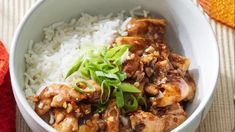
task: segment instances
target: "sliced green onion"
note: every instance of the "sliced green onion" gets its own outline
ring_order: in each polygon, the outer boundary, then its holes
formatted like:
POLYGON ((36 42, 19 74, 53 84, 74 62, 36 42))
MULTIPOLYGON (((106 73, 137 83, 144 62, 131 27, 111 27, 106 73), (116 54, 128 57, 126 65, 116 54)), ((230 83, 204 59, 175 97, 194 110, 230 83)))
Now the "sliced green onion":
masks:
POLYGON ((137 97, 137 100, 140 105, 144 105, 144 107, 146 110, 148 106, 147 105, 146 98, 140 95, 137 97))
POLYGON ((111 64, 109 65, 103 66, 102 70, 107 73, 113 73, 113 74, 120 71, 119 67, 113 66, 111 64), (110 65, 111 65, 111 66, 110 67, 110 65))
POLYGON ((111 58, 122 48, 121 46, 117 46, 112 48, 111 48, 107 50, 104 54, 104 56, 106 59, 111 58))
POLYGON ((80 71, 82 75, 88 78, 89 78, 90 74, 89 76, 89 69, 87 67, 81 66, 79 71, 80 71))
POLYGON ((141 91, 133 85, 132 85, 129 83, 122 83, 117 87, 120 89, 124 92, 136 93, 140 93, 141 91))
POLYGON ((117 59, 121 60, 121 59, 124 54, 128 49, 130 46, 128 45, 122 45, 123 47, 118 51, 120 52, 118 52, 111 58, 109 59, 112 60, 117 60, 117 59))
POLYGON ((101 104, 106 104, 108 101, 110 96, 111 90, 110 92, 110 87, 105 80, 101 83, 101 91, 100 100, 101 104))
POLYGON ((116 100, 116 105, 120 108, 122 108, 124 105, 124 99, 122 90, 118 89, 117 88, 115 92, 116 100))
POLYGON ((122 59, 122 57, 127 50, 129 49, 130 45, 118 45, 112 48, 107 50, 107 51, 104 55, 105 59, 113 61, 117 61, 122 59))
POLYGON ((72 74, 78 70, 81 65, 83 61, 83 56, 81 56, 81 58, 80 56, 71 68, 70 68, 66 75, 65 80, 67 78, 72 74))
POLYGON ((105 73, 101 71, 97 71, 95 72, 97 76, 102 77, 106 77, 112 79, 119 79, 117 75, 115 74, 109 73, 105 73))
POLYGON ((120 72, 116 73, 119 78, 120 81, 124 81, 127 77, 127 74, 123 72, 120 72))
POLYGON ((124 98, 125 96, 125 106, 124 107, 126 112, 129 113, 127 112, 132 112, 136 110, 137 110, 138 106, 138 103, 135 96, 131 94, 125 94, 124 98))
POLYGON ((106 79, 108 80, 105 80, 107 84, 115 88, 118 88, 116 87, 122 83, 118 80, 112 80, 106 79))
POLYGON ((86 81, 84 80, 78 80, 80 81, 76 81, 76 83, 73 83, 72 86, 73 88, 82 93, 86 93, 95 92, 96 88, 95 90, 95 87, 86 81), (77 87, 77 83, 82 83, 86 85, 87 87, 85 89, 81 88, 78 86, 77 87))
POLYGON ((98 77, 95 72, 94 70, 90 70, 89 73, 90 71, 90 75, 91 79, 100 84, 102 82, 102 78, 98 77))

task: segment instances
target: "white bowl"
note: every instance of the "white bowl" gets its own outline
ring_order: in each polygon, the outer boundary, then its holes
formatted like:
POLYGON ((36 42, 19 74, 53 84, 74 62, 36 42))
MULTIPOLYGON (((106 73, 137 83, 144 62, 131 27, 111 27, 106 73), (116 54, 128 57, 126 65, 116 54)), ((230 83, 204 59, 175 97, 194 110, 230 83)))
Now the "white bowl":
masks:
POLYGON ((68 1, 62 0, 39 0, 29 11, 19 25, 15 34, 11 49, 10 58, 10 71, 14 95, 18 106, 23 116, 30 127, 34 131, 53 131, 55 130, 51 127, 39 117, 29 105, 24 94, 24 77, 25 63, 24 54, 25 54, 30 40, 34 40, 38 41, 42 39, 42 28, 56 22, 63 20, 67 20, 78 15, 80 12, 87 12, 91 14, 106 14, 112 12, 117 12, 121 10, 129 10, 139 5, 157 15, 166 18, 169 25, 167 28, 167 39, 170 46, 173 51, 178 52, 185 55, 191 59, 190 71, 197 84, 196 96, 191 104, 186 108, 189 116, 187 120, 172 131, 180 131, 184 132, 193 131, 198 127, 201 121, 205 116, 211 104, 213 92, 214 91, 218 74, 219 61, 217 45, 213 32, 208 22, 198 8, 189 0, 130 0, 72 0, 68 1))

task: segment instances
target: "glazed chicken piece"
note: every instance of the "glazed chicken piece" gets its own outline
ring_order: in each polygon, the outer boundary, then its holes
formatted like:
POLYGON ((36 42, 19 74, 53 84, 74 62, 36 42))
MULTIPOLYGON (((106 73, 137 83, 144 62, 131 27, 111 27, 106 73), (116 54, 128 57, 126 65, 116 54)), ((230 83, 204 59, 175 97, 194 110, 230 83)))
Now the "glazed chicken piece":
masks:
POLYGON ((130 116, 131 126, 134 131, 141 132, 163 132, 165 127, 165 125, 164 120, 161 119, 157 116, 156 116, 149 112, 145 112, 141 110, 138 110, 138 111, 134 113, 130 116))
MULTIPOLYGON (((90 114, 91 112, 91 104, 77 103, 78 102, 85 99, 94 101, 97 97, 93 95, 96 94, 94 93, 99 94, 101 89, 100 86, 90 79, 88 82, 94 86, 96 90, 95 92, 86 94, 78 92, 73 88, 67 85, 63 84, 53 84, 46 87, 40 93, 36 98, 35 103, 35 110, 38 114, 38 115, 42 116, 49 112, 49 111, 53 111, 54 121, 52 118, 50 122, 54 128, 58 131, 63 131, 67 132, 74 131, 80 131, 80 128, 78 126, 78 118, 86 116, 90 114)), ((89 130, 88 131, 95 129, 94 131, 97 131, 96 130, 93 120, 91 120, 92 124, 92 128, 88 126, 89 130)), ((88 120, 87 125, 91 124, 88 120)))
POLYGON ((145 87, 145 92, 151 95, 155 95, 155 97, 158 93, 159 95, 159 88, 158 90, 157 85, 150 83, 151 84, 147 84, 145 87))
POLYGON ((188 69, 190 64, 190 60, 187 58, 183 56, 173 53, 172 52, 169 56, 169 59, 174 67, 181 70, 184 74, 185 74, 185 73, 188 69))
POLYGON ((163 43, 160 43, 156 45, 155 46, 156 51, 160 52, 159 53, 159 58, 162 62, 162 60, 167 60, 170 54, 170 50, 167 45, 163 43))
POLYGON ((168 77, 168 81, 165 83, 161 84, 161 94, 160 98, 159 95, 156 97, 151 97, 150 100, 152 103, 152 105, 155 105, 159 107, 163 107, 174 104, 174 103, 179 102, 183 100, 189 100, 193 98, 195 90, 195 86, 193 82, 188 83, 188 81, 186 81, 182 78, 177 76, 170 76, 172 77, 168 77))
POLYGON ((120 115, 120 111, 116 104, 115 100, 111 100, 109 103, 107 108, 103 116, 103 119, 106 121, 107 125, 107 132, 118 132, 119 130, 119 125, 120 121, 119 119, 120 115))
POLYGON ((63 84, 52 84, 50 85, 45 87, 42 91, 39 96, 35 96, 39 99, 35 102, 35 111, 41 116, 45 114, 53 107, 62 107, 60 108, 66 107, 67 109, 68 104, 71 104, 71 102, 74 102, 82 100, 88 97, 85 95, 78 92, 74 89, 67 85, 63 84))
POLYGON ((99 130, 99 126, 98 123, 100 119, 99 114, 94 114, 91 119, 87 120, 85 123, 85 124, 79 126, 79 131, 77 132, 97 132, 99 130))
POLYGON ((127 28, 128 36, 140 36, 142 37, 147 38, 153 42, 157 42, 160 43, 164 42, 163 36, 165 32, 166 21, 162 19, 157 19, 146 18, 142 19, 131 19, 129 23, 127 24, 127 28))
MULTIPOLYGON (((56 129, 58 131, 69 131, 67 132, 74 131, 79 131, 77 130, 81 127, 78 125, 80 125, 78 121, 80 118, 84 118, 88 117, 91 112, 90 109, 92 108, 88 108, 86 107, 91 105, 89 104, 85 105, 84 103, 83 105, 79 105, 79 109, 78 107, 75 111, 72 111, 68 112, 68 111, 61 108, 53 108, 55 109, 51 111, 54 111, 53 115, 50 120, 49 123, 53 125, 51 126, 56 129), (85 108, 87 109, 84 109, 85 108)), ((93 127, 88 127, 89 129, 88 131, 95 129, 96 129, 96 126, 94 125, 90 125, 93 127)), ((87 121, 88 124, 91 122, 87 121)))
POLYGON ((124 61, 123 66, 123 71, 128 74, 126 75, 129 77, 133 76, 135 72, 139 69, 140 61, 140 60, 139 56, 135 55, 136 54, 132 54, 124 61))
POLYGON ((147 47, 148 47, 151 43, 149 39, 146 39, 142 37, 135 37, 129 36, 127 37, 120 37, 116 38, 115 42, 118 44, 127 44, 131 46, 130 48, 130 52, 135 54, 138 55, 142 55, 147 47))
MULTIPOLYGON (((164 41, 158 41, 164 38, 163 35, 165 31, 164 27, 165 27, 166 23, 164 20, 158 19, 154 19, 146 18, 144 19, 133 19, 127 24, 127 28, 128 36, 123 37, 119 37, 114 41, 119 44, 127 44, 131 45, 130 52, 134 54, 135 56, 136 57, 129 56, 130 59, 126 61, 123 65, 124 65, 123 71, 127 73, 128 77, 132 77, 135 73, 136 74, 134 78, 137 81, 141 82, 143 78, 145 73, 144 72, 138 69, 141 63, 146 64, 160 56, 162 60, 167 59, 170 52, 170 51, 167 46, 162 42, 164 41), (140 60, 137 56, 141 56, 140 60), (138 72, 135 71, 139 70, 138 72), (144 53, 146 52, 147 54, 144 53)), ((147 76, 150 77, 154 71, 153 70, 152 68, 146 68, 145 71, 147 76)))
POLYGON ((181 104, 178 103, 174 104, 168 107, 166 111, 165 116, 164 114, 161 118, 165 120, 165 126, 164 131, 168 132, 169 131, 170 131, 175 128, 181 124, 187 119, 187 115, 186 113, 180 105, 181 104))
POLYGON ((154 115, 158 116, 165 125, 163 130, 166 132, 168 132, 180 125, 180 124, 186 120, 187 116, 186 112, 184 111, 182 107, 179 103, 175 103, 175 104, 170 105, 166 107, 159 107, 151 106, 150 110, 154 115))
POLYGON ((132 46, 130 49, 130 52, 134 53, 137 55, 142 55, 146 48, 152 44, 159 43, 163 43, 164 38, 163 36, 165 32, 165 28, 166 24, 165 20, 159 19, 154 19, 147 18, 143 19, 133 19, 127 24, 127 28, 128 36, 123 37, 119 37, 114 41, 118 44, 128 44, 132 46))
POLYGON ((169 60, 162 60, 164 61, 160 61, 155 64, 155 68, 158 70, 158 74, 161 75, 166 76, 168 72, 168 71, 173 69, 173 67, 170 62, 169 60))
POLYGON ((77 108, 76 102, 79 101, 86 99, 91 100, 89 101, 94 102, 99 99, 100 91, 101 90, 100 86, 92 80, 87 81, 92 84, 95 87, 96 91, 92 93, 84 94, 81 93, 77 91, 73 88, 67 85, 63 84, 52 84, 48 86, 47 86, 40 92, 39 96, 36 96, 37 100, 36 102, 35 100, 35 111, 41 116, 45 114, 52 108, 62 108, 70 110, 68 111, 77 110, 74 108, 77 108))
POLYGON ((54 110, 54 113, 55 121, 53 125, 52 124, 53 128, 54 128, 59 132, 74 132, 78 131, 78 122, 76 116, 72 113, 68 113, 64 110, 54 110))
POLYGON ((152 107, 151 110, 151 111, 157 115, 155 115, 149 112, 145 112, 141 110, 139 110, 130 116, 131 126, 134 131, 143 132, 168 132, 180 125, 180 124, 186 120, 187 116, 183 109, 178 102, 175 104, 174 104, 164 108, 156 108, 158 109, 157 113, 155 108, 154 110, 155 110, 154 112, 152 107), (163 109, 164 110, 159 110, 159 109, 163 109))

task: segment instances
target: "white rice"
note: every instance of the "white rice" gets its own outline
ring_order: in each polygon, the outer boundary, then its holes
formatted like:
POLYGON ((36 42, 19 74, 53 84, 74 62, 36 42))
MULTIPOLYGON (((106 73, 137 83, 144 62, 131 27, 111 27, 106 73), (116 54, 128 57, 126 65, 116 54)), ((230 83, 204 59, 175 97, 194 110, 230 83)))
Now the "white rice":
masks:
MULTIPOLYGON (((128 34, 125 31, 125 26, 130 19, 130 18, 124 16, 124 10, 116 15, 109 14, 106 16, 92 16, 83 12, 78 19, 74 18, 67 22, 59 22, 51 25, 43 29, 44 39, 40 42, 35 43, 32 41, 30 41, 28 51, 25 55, 26 64, 25 79, 25 92, 26 96, 30 96, 35 94, 39 88, 47 84, 54 82, 64 82, 64 78, 68 70, 73 64, 79 56, 81 52, 81 45, 90 45, 95 48, 102 45, 106 45, 112 43, 114 39, 118 36, 124 36, 128 34)), ((135 10, 139 10, 139 7, 130 12, 131 16, 135 16, 134 15, 135 10)), ((144 16, 148 15, 146 11, 142 12, 144 16)))

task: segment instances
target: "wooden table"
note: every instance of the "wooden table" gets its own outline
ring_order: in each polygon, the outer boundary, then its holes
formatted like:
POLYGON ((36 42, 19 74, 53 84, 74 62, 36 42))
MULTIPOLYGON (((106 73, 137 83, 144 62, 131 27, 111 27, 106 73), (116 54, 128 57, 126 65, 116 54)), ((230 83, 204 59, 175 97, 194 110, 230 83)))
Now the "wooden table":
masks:
MULTIPOLYGON (((208 18, 205 13, 204 13, 214 30, 218 43, 219 50, 220 56, 220 72, 218 80, 217 87, 214 97, 214 101, 209 112, 203 122, 199 127, 197 131, 200 132, 230 132, 234 130, 235 124, 235 118, 234 103, 233 97, 234 99, 235 85, 235 73, 234 69, 235 63, 234 65, 235 57, 234 59, 235 46, 234 41, 235 43, 235 31, 232 29, 222 25, 208 18)), ((6 45, 8 49, 9 49, 12 38, 17 25, 22 18, 25 13, 31 6, 37 0, 0 0, 0 38, 6 45)), ((17 109, 16 124, 17 131, 22 132, 27 132, 31 131, 25 122, 21 115, 17 109)), ((196 0, 192 1, 200 8, 196 1, 196 0)))

